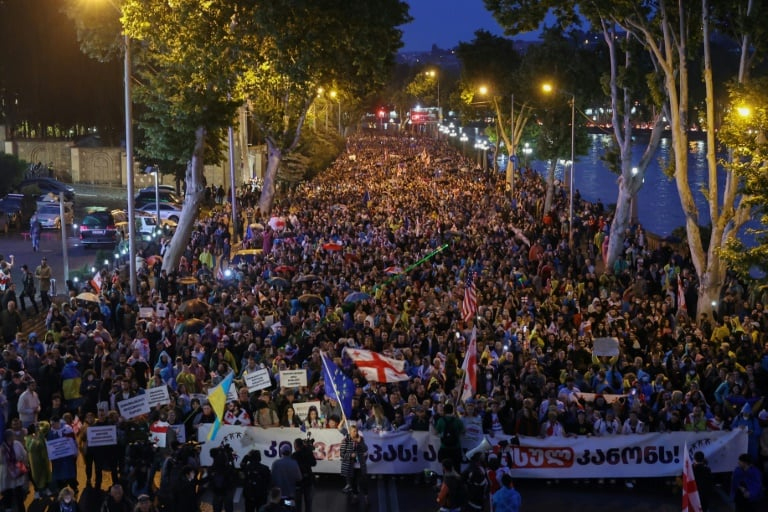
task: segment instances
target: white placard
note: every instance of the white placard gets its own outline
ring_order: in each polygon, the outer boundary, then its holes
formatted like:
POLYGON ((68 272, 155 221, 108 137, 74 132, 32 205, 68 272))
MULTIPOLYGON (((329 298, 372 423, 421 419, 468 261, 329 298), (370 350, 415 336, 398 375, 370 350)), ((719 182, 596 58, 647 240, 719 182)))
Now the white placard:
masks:
POLYGON ((117 433, 115 425, 95 425, 93 426, 89 426, 86 431, 87 441, 88 447, 106 446, 117 445, 117 433))
POLYGON ((602 356, 613 357, 619 355, 619 339, 612 337, 602 337, 593 339, 593 354, 597 356, 602 356))
POLYGON ((297 403, 295 402, 292 404, 295 412, 295 416, 299 418, 300 421, 304 422, 307 416, 309 408, 312 406, 316 407, 319 417, 321 413, 321 401, 311 401, 309 402, 301 402, 297 403))
POLYGON ((253 372, 248 373, 243 376, 244 382, 248 389, 249 393, 270 387, 272 385, 269 372, 266 368, 262 368, 253 372))
POLYGON ((167 385, 163 385, 147 389, 148 403, 151 408, 158 405, 169 404, 170 402, 170 398, 167 385))
POLYGON ((77 452, 75 440, 70 437, 62 437, 55 439, 46 441, 46 446, 48 454, 48 458, 51 460, 55 460, 66 457, 71 457, 75 456, 77 452))
POLYGON ((170 425, 169 429, 170 428, 174 430, 176 434, 176 439, 178 443, 182 444, 186 443, 186 432, 185 427, 182 423, 177 425, 170 425))
POLYGON ((290 388, 303 387, 307 386, 307 371, 302 369, 303 370, 285 370, 279 372, 280 378, 280 386, 283 388, 290 388))
POLYGON ((162 303, 158 303, 156 306, 156 315, 160 318, 165 318, 167 314, 166 304, 162 303))
POLYGON ((152 318, 155 312, 154 308, 150 307, 140 307, 139 310, 139 318, 152 318))
POLYGON ((134 397, 123 400, 117 403, 120 414, 124 419, 130 419, 145 414, 149 414, 150 408, 147 394, 141 394, 134 397))

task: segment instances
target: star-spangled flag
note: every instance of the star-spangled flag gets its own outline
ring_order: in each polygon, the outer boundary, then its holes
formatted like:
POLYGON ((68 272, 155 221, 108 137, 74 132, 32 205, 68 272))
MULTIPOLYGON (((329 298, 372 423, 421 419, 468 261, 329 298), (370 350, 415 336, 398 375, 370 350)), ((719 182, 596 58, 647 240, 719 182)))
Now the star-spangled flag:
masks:
POLYGON ((690 457, 687 441, 684 446, 683 462, 684 464, 682 476, 682 512, 702 512, 702 507, 690 457))
POLYGON ((360 370, 368 381, 388 383, 409 380, 410 378, 405 371, 404 362, 384 356, 378 353, 367 350, 349 348, 345 348, 346 354, 360 370))
POLYGON ((477 337, 476 327, 473 327, 469 345, 462 365, 462 369, 464 373, 461 401, 464 401, 469 398, 473 397, 477 388, 476 383, 477 353, 477 347, 476 343, 477 337))
POLYGON ((353 380, 342 372, 342 371, 325 352, 321 352, 322 364, 322 374, 324 382, 324 390, 327 397, 335 399, 340 405, 346 417, 351 416, 352 412, 352 399, 355 393, 355 386, 353 380))
POLYGON ((464 295, 461 308, 462 318, 465 322, 471 322, 477 314, 477 292, 474 277, 474 273, 469 273, 465 284, 464 295))

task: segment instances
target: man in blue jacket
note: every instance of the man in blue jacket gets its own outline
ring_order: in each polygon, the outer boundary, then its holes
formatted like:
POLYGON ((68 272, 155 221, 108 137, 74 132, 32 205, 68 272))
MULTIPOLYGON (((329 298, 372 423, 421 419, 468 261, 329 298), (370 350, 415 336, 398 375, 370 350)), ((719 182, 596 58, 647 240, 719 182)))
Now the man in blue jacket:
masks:
POLYGON ((749 454, 745 453, 739 456, 738 464, 734 471, 732 476, 731 493, 731 498, 734 500, 736 512, 755 512, 759 503, 762 499, 763 495, 762 482, 762 476, 759 469, 753 465, 752 457, 749 454))

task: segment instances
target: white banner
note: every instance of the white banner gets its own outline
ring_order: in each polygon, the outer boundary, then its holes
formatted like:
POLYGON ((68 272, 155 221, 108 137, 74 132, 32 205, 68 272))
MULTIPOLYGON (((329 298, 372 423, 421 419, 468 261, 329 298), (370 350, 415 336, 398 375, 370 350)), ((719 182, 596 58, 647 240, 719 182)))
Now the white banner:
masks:
POLYGON ((149 414, 150 408, 147 394, 141 394, 134 397, 122 400, 117 403, 120 414, 124 419, 130 419, 145 414, 149 414))
POLYGON ((55 460, 66 457, 76 456, 77 452, 77 447, 74 438, 68 437, 59 438, 45 441, 48 454, 48 458, 51 460, 55 460))
POLYGON ((262 368, 253 372, 247 373, 243 376, 244 382, 248 389, 249 393, 270 387, 271 383, 269 372, 266 368, 262 368))
POLYGON ((170 402, 168 387, 167 385, 161 385, 153 388, 149 388, 146 393, 148 397, 148 401, 149 407, 153 407, 159 405, 169 404, 170 402))
POLYGON ((285 370, 279 372, 280 387, 286 388, 307 387, 307 370, 285 370))
POLYGON ((106 446, 115 445, 117 444, 117 427, 114 425, 94 425, 88 427, 86 430, 87 443, 88 447, 106 446))
MULTIPOLYGON (((736 431, 695 433, 691 432, 656 433, 602 437, 584 437, 553 438, 519 437, 520 445, 507 445, 503 455, 511 462, 512 476, 518 478, 618 478, 667 477, 680 476, 683 466, 682 458, 684 443, 688 442, 690 452, 703 451, 713 472, 730 472, 736 466, 738 455, 747 451, 747 434, 741 430, 736 431)), ((428 432, 404 432, 378 433, 362 431, 369 449, 368 472, 372 474, 415 474, 427 469, 441 471, 438 459, 439 437, 428 432)), ((198 433, 198 440, 203 443, 201 461, 203 465, 211 465, 210 448, 229 443, 235 452, 237 464, 252 449, 260 449, 263 463, 269 466, 278 457, 279 449, 283 444, 293 445, 295 438, 305 438, 305 433, 295 428, 264 428, 222 425, 215 439, 205 443, 210 424, 201 424, 198 433)), ((315 441, 316 472, 338 474, 340 470, 339 452, 343 434, 334 429, 312 430, 315 441)), ((488 437, 491 445, 497 445, 500 440, 510 441, 509 436, 488 437)))

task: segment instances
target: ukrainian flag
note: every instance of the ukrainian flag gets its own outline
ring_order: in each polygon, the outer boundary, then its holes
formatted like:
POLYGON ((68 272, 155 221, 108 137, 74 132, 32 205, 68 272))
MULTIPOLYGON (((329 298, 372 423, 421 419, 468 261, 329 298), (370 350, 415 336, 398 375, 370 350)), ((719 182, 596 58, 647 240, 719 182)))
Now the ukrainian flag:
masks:
POLYGON ((232 384, 234 376, 234 372, 231 371, 219 384, 211 393, 208 398, 216 417, 212 427, 209 431, 207 439, 209 441, 215 438, 220 426, 225 410, 229 389, 232 384))

